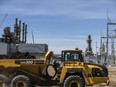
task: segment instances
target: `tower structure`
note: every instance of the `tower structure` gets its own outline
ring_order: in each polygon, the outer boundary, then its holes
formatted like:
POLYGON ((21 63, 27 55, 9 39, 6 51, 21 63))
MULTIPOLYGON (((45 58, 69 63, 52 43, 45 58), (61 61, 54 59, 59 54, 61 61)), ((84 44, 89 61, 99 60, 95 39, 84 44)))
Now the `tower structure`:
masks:
POLYGON ((86 51, 86 55, 92 55, 93 53, 91 45, 92 42, 91 35, 88 35, 88 39, 86 40, 88 47, 87 45, 86 51))

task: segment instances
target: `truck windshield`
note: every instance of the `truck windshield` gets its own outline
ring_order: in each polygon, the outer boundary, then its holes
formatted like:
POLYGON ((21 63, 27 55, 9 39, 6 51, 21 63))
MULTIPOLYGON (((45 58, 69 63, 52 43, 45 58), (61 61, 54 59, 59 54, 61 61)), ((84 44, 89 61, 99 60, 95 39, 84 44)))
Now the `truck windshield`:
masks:
POLYGON ((77 52, 62 52, 62 57, 64 61, 83 61, 83 58, 81 53, 77 52))

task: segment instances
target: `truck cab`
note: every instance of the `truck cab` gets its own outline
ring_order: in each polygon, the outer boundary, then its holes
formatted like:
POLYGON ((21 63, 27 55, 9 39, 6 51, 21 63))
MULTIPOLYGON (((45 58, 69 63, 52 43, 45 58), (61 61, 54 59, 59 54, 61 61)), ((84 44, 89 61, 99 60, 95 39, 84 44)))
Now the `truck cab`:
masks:
POLYGON ((61 57, 62 55, 62 60, 66 62, 67 61, 74 61, 72 62, 77 61, 83 62, 84 60, 83 59, 82 50, 66 50, 62 51, 61 57))

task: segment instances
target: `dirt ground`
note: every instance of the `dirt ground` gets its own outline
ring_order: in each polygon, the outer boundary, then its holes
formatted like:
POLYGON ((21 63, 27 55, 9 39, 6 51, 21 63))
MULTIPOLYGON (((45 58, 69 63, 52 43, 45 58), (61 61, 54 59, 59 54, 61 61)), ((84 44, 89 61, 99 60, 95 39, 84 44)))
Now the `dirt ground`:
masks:
MULTIPOLYGON (((116 87, 116 67, 108 67, 109 72, 110 84, 108 86, 105 84, 100 84, 92 86, 86 86, 89 87, 116 87)), ((57 86, 52 86, 53 87, 59 87, 57 86)), ((37 86, 35 87, 39 87, 41 86, 37 86)), ((44 87, 46 87, 45 85, 44 87)), ((42 87, 43 87, 43 86, 42 85, 42 87)), ((50 86, 50 87, 51 87, 51 86, 50 86)))
POLYGON ((109 68, 109 73, 110 83, 109 87, 116 87, 116 67, 109 67, 108 70, 109 68))

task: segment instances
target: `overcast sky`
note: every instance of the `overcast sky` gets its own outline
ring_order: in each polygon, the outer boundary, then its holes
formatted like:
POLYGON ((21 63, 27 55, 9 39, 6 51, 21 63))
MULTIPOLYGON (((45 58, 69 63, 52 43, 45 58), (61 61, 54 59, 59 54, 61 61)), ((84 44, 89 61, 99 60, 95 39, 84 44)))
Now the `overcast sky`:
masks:
POLYGON ((2 20, 6 13, 7 15, 7 16, 4 22, 0 28, 0 34, 4 33, 3 32, 4 27, 9 26, 11 27, 11 31, 13 31, 14 21, 15 23, 15 17, 17 17, 21 20, 26 22, 28 26, 28 43, 32 43, 32 36, 31 31, 33 31, 35 39, 35 43, 45 43, 49 45, 49 50, 55 51, 53 52, 55 53, 59 53, 64 49, 74 49, 77 47, 83 50, 84 52, 87 47, 86 40, 88 35, 92 35, 92 40, 93 38, 92 45, 94 51, 95 53, 96 47, 96 43, 97 41, 99 47, 101 33, 101 31, 105 37, 106 33, 107 13, 107 8, 109 12, 109 17, 114 23, 116 20, 116 0, 0 0, 0 23, 2 20))

